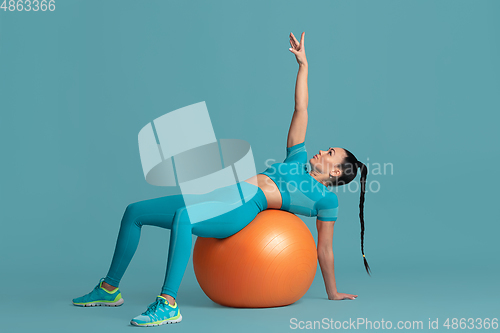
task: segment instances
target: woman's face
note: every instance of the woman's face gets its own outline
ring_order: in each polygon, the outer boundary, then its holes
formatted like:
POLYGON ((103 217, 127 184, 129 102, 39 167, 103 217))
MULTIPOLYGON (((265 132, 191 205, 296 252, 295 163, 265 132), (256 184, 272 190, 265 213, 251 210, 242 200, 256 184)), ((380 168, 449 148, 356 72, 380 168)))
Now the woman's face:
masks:
POLYGON ((318 172, 328 174, 334 177, 340 176, 341 172, 337 165, 342 163, 347 156, 346 151, 342 148, 336 147, 332 147, 327 150, 321 150, 309 160, 312 168, 318 172))

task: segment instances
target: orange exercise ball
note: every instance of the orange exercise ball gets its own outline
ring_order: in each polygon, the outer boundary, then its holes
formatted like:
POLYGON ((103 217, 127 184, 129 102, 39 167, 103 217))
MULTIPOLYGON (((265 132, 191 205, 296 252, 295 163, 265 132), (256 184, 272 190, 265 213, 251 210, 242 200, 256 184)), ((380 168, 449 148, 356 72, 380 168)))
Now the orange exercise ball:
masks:
POLYGON ((261 308, 285 306, 294 303, 304 295, 312 284, 316 272, 317 262, 317 252, 314 239, 308 228, 300 218, 289 212, 272 209, 268 209, 259 213, 254 220, 238 233, 224 239, 197 237, 193 253, 193 264, 196 277, 201 288, 212 301, 225 306, 243 308, 261 308))

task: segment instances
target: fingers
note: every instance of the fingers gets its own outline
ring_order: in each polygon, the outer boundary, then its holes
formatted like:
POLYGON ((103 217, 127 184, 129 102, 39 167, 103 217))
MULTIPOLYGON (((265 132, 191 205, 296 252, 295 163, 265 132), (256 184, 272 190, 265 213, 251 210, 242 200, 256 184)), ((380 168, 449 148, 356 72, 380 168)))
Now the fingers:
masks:
POLYGON ((359 296, 357 295, 349 294, 345 294, 345 298, 343 299, 349 299, 353 300, 357 298, 359 296))
POLYGON ((293 39, 291 35, 290 36, 290 43, 293 49, 294 48, 296 50, 298 50, 298 46, 294 39, 293 39))
POLYGON ((304 43, 305 32, 303 32, 301 36, 301 40, 300 44, 302 48, 305 46, 304 43))
POLYGON ((297 44, 295 42, 290 35, 290 42, 291 48, 288 49, 293 53, 293 54, 297 56, 298 48, 297 44))
POLYGON ((290 35, 294 42, 295 42, 296 48, 298 50, 300 46, 299 43, 293 34, 294 33, 290 33, 290 35))

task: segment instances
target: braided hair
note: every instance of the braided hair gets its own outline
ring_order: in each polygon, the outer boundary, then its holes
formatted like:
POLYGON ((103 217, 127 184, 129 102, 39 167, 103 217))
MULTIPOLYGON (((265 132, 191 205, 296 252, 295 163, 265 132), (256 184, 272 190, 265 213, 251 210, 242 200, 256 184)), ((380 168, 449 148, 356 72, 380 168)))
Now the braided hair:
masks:
POLYGON ((332 182, 332 186, 339 186, 347 184, 351 182, 356 177, 358 167, 360 170, 360 180, 361 188, 359 208, 360 210, 359 215, 361 227, 361 250, 363 257, 365 269, 370 276, 370 268, 365 257, 364 250, 364 207, 366 184, 366 179, 368 171, 366 165, 359 161, 357 159, 351 152, 346 149, 344 149, 347 155, 343 162, 338 166, 342 170, 342 174, 338 177, 335 177, 332 182))

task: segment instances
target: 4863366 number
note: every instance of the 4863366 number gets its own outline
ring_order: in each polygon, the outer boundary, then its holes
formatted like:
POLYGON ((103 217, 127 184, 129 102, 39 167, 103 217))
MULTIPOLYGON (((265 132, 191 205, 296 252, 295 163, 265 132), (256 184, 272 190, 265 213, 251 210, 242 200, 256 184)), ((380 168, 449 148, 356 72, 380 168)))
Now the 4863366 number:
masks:
POLYGON ((34 12, 41 11, 43 12, 48 11, 55 11, 55 0, 40 0, 42 1, 36 0, 4 0, 0 8, 1 10, 13 12, 14 11, 36 11, 34 12))
POLYGON ((443 325, 445 327, 448 329, 498 329, 498 318, 474 318, 447 318, 443 325))

